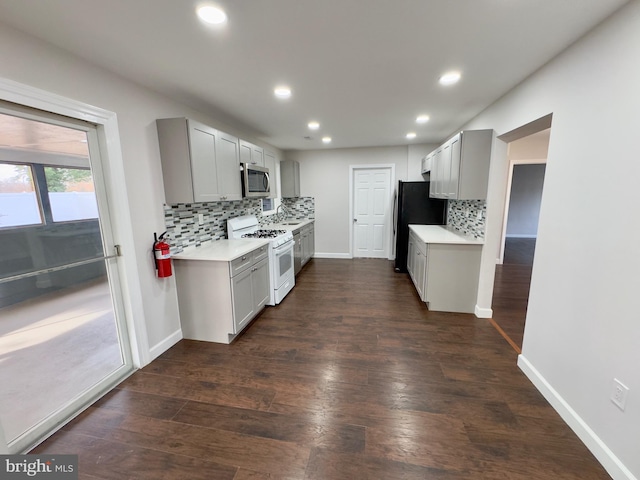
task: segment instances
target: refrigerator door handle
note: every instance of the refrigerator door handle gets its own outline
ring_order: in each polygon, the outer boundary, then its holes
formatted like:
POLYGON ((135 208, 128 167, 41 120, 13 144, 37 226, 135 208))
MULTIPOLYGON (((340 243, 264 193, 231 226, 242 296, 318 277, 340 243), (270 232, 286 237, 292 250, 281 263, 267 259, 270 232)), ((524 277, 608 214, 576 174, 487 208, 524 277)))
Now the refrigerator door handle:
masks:
POLYGON ((393 212, 394 216, 393 217, 393 233, 395 239, 397 224, 398 213, 397 210, 397 199, 398 195, 397 192, 394 192, 394 201, 393 212))

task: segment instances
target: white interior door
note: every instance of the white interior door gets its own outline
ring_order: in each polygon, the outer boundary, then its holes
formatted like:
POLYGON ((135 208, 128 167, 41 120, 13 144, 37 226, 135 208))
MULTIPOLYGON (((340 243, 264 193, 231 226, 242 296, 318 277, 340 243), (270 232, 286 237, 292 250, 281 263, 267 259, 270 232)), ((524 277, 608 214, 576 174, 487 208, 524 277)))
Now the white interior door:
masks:
POLYGON ((389 234, 391 203, 391 187, 392 173, 391 168, 386 167, 382 168, 361 168, 353 170, 353 257, 388 258, 390 241, 389 234))

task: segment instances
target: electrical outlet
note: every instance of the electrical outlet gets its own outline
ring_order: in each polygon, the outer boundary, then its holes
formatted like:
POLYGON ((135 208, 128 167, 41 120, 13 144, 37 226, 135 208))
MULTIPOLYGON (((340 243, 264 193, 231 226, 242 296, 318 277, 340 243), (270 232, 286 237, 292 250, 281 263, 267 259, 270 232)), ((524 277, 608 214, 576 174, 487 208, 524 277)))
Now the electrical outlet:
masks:
POLYGON ((202 214, 198 214, 198 221, 199 225, 203 225, 204 223, 204 215, 202 214))
POLYGON ((618 380, 614 378, 613 385, 613 391, 611 397, 611 401, 623 411, 625 410, 627 396, 629 389, 623 384, 618 380))

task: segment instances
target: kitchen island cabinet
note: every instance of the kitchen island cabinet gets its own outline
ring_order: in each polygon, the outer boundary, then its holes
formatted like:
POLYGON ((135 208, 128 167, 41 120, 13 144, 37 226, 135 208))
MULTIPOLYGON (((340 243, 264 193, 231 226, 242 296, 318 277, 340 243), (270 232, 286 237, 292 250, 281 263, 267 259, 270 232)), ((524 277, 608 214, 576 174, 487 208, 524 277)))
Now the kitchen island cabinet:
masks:
POLYGON ((166 202, 170 204, 219 201, 224 200, 242 200, 240 172, 239 142, 237 138, 196 121, 185 118, 170 118, 156 120, 161 159, 166 202))
POLYGON ((443 226, 425 225, 410 225, 407 266, 411 278, 422 301, 426 303, 430 311, 474 313, 476 302, 483 241, 465 236, 443 226))
POLYGON ((200 248, 193 248, 174 256, 181 325, 184 338, 229 344, 269 302, 270 275, 268 257, 268 241, 260 240, 220 240, 200 248))

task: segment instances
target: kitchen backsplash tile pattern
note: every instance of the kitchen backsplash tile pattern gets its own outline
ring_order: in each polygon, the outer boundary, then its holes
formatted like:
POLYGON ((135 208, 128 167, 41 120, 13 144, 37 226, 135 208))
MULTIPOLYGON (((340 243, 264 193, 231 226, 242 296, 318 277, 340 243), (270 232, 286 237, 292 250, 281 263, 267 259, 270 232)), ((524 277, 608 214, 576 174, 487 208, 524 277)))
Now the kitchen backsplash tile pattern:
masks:
POLYGON ((486 211, 486 201, 482 200, 449 200, 448 205, 447 224, 456 230, 467 235, 473 236, 475 238, 484 238, 486 211))
POLYGON ((305 219, 314 218, 314 198, 305 198, 303 199, 285 199, 287 200, 296 200, 287 208, 288 216, 281 212, 276 215, 262 216, 261 199, 245 199, 238 201, 210 202, 206 203, 164 205, 165 223, 167 234, 164 239, 171 245, 171 254, 181 253, 188 246, 199 246, 206 242, 219 240, 227 238, 227 219, 243 215, 256 215, 261 225, 267 225, 290 219, 305 219), (202 215, 202 225, 199 221, 199 215, 202 215))
POLYGON ((284 198, 282 201, 288 213, 287 219, 297 220, 315 219, 315 202, 313 197, 300 197, 298 198, 284 198))

